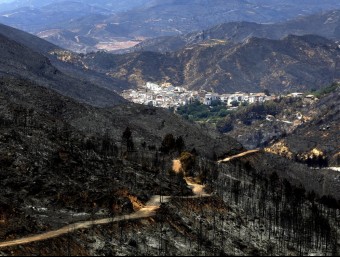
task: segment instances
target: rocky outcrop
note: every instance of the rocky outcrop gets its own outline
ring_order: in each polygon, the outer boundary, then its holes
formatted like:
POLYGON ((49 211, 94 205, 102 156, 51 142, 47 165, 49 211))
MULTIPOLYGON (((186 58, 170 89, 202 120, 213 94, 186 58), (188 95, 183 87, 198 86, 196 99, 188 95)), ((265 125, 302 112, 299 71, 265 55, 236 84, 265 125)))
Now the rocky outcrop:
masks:
POLYGON ((276 143, 269 148, 266 148, 265 151, 269 153, 276 154, 286 158, 292 160, 294 159, 294 155, 285 144, 283 141, 279 141, 281 142, 276 143))

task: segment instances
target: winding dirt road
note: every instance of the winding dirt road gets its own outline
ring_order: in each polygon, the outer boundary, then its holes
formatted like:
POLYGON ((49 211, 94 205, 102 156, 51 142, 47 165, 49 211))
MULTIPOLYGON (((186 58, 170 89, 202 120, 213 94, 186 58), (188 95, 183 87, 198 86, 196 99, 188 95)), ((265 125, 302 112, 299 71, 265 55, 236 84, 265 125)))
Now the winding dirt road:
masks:
MULTIPOLYGON (((60 229, 54 231, 48 232, 43 234, 20 239, 7 242, 0 243, 0 248, 26 244, 50 239, 82 229, 88 229, 95 225, 102 225, 121 221, 126 220, 132 220, 146 218, 151 217, 155 215, 156 211, 160 206, 160 196, 154 196, 146 206, 137 212, 129 215, 126 215, 114 218, 109 218, 91 221, 82 222, 71 224, 60 229)), ((165 200, 169 198, 161 197, 165 200)))
MULTIPOLYGON (((153 217, 156 213, 156 211, 160 208, 161 204, 170 201, 172 197, 170 196, 162 196, 156 195, 151 198, 143 208, 133 214, 121 216, 114 218, 109 218, 90 221, 74 223, 54 231, 52 231, 38 235, 26 237, 21 239, 5 242, 0 243, 0 249, 2 248, 32 243, 40 241, 43 241, 61 236, 67 234, 71 233, 78 230, 84 229, 88 229, 95 225, 101 225, 123 221, 134 220, 153 217)), ((211 195, 206 194, 204 190, 204 186, 194 183, 192 178, 186 178, 189 187, 192 189, 195 196, 189 198, 196 198, 207 197, 211 195)))
MULTIPOLYGON (((0 243, 0 249, 2 248, 32 243, 40 241, 43 241, 61 236, 67 234, 71 233, 78 230, 84 229, 88 229, 95 225, 102 225, 106 224, 113 223, 125 220, 134 220, 153 217, 156 213, 156 211, 160 208, 161 204, 170 201, 172 197, 170 196, 162 196, 156 195, 151 198, 143 208, 133 214, 121 216, 114 218, 109 218, 90 221, 74 223, 66 226, 57 230, 52 231, 44 233, 39 235, 31 236, 20 239, 0 243)), ((195 196, 189 197, 181 197, 184 198, 196 198, 207 197, 211 196, 204 191, 205 186, 195 183, 193 178, 186 177, 185 179, 188 185, 192 190, 195 196)), ((223 160, 219 161, 219 163, 225 163, 235 159, 239 158, 255 153, 259 152, 261 150, 252 150, 233 156, 227 158, 223 160)), ((174 164, 173 168, 175 172, 179 172, 181 168, 181 164, 179 160, 174 160, 174 164)))
POLYGON ((236 159, 249 155, 260 152, 260 150, 258 149, 254 150, 251 150, 241 153, 237 155, 232 156, 222 160, 218 161, 218 163, 224 163, 229 162, 235 159, 236 159))
POLYGON ((207 194, 204 189, 205 189, 205 186, 203 185, 198 184, 194 182, 193 178, 189 177, 186 177, 185 180, 188 185, 192 190, 195 196, 194 196, 195 198, 202 197, 209 197, 212 195, 207 194))

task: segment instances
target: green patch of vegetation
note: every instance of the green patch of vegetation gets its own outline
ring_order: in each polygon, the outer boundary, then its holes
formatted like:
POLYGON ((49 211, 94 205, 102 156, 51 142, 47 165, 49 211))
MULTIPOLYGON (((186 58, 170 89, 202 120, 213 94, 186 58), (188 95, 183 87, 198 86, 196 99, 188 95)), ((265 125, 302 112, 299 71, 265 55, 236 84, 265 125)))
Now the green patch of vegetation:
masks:
POLYGON ((214 123, 227 117, 232 111, 228 109, 225 105, 220 102, 217 101, 212 104, 212 106, 207 106, 197 101, 193 103, 192 104, 180 107, 177 109, 177 113, 187 119, 192 121, 199 122, 206 122, 208 121, 214 123))
POLYGON ((340 87, 340 83, 333 83, 333 84, 329 86, 313 92, 312 93, 315 97, 320 98, 333 92, 335 92, 336 89, 340 87))

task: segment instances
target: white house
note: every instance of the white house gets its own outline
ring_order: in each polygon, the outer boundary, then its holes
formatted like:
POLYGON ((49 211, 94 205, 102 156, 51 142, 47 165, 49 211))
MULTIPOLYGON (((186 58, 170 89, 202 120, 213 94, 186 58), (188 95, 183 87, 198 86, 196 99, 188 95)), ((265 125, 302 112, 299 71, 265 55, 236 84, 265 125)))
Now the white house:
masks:
POLYGON ((293 95, 291 96, 295 98, 302 97, 303 97, 304 94, 303 93, 299 93, 298 92, 290 94, 293 95))
POLYGON ((215 101, 219 100, 219 98, 217 94, 212 93, 208 93, 207 95, 206 93, 204 100, 204 104, 209 106, 215 101))
POLYGON ((232 94, 228 99, 228 106, 232 106, 233 101, 234 102, 238 102, 239 103, 243 101, 243 99, 242 95, 238 94, 232 94))
POLYGON ((187 91, 182 87, 175 87, 174 92, 179 93, 183 93, 187 91))
POLYGON ((259 93, 257 94, 251 94, 249 98, 249 102, 250 104, 255 103, 263 103, 265 101, 266 97, 267 96, 263 93, 259 93))
POLYGON ((160 91, 161 89, 161 87, 157 84, 149 82, 146 83, 146 88, 152 91, 160 91))
POLYGON ((315 96, 313 95, 308 95, 304 97, 307 99, 314 100, 315 98, 315 96))

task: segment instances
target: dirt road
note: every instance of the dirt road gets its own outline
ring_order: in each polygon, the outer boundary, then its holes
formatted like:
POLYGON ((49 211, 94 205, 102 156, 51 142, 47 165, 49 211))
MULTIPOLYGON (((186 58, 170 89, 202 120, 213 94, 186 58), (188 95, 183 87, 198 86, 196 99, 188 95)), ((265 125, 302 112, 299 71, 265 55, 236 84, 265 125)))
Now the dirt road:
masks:
POLYGON ((257 149, 255 150, 250 150, 237 155, 232 156, 222 160, 218 161, 220 163, 224 163, 232 161, 232 160, 240 158, 251 154, 256 153, 260 151, 261 150, 257 149))
MULTIPOLYGON (((79 230, 84 229, 88 229, 95 225, 101 225, 123 221, 133 220, 147 218, 154 216, 156 212, 160 207, 162 203, 165 203, 171 200, 172 196, 164 196, 154 195, 149 201, 142 209, 132 214, 128 215, 121 216, 114 218, 109 218, 90 221, 74 223, 66 226, 60 229, 37 235, 11 241, 5 242, 0 243, 0 249, 2 248, 14 246, 27 244, 40 241, 43 241, 61 236, 79 230)), ((191 187, 195 196, 190 198, 197 198, 210 196, 204 192, 204 186, 194 183, 192 178, 186 178, 189 187, 191 187)))
POLYGON ((185 178, 186 182, 188 185, 192 190, 195 195, 195 197, 209 197, 210 195, 205 192, 205 186, 203 185, 198 184, 194 182, 193 178, 189 177, 185 178))
MULTIPOLYGON (((146 206, 137 212, 129 215, 120 216, 115 218, 109 218, 91 221, 81 222, 69 225, 57 230, 49 232, 43 234, 20 239, 7 242, 0 243, 0 248, 26 244, 50 239, 58 237, 65 234, 71 233, 77 230, 83 229, 87 229, 95 225, 102 225, 117 222, 124 220, 132 220, 146 218, 151 217, 155 215, 156 211, 160 206, 160 196, 154 196, 146 206)), ((169 198, 161 197, 165 200, 169 200, 169 198)))
MULTIPOLYGON (((118 222, 124 220, 133 220, 147 218, 154 216, 162 204, 171 200, 171 196, 161 196, 157 195, 152 197, 146 205, 141 209, 133 214, 121 216, 114 218, 109 218, 97 220, 76 223, 68 225, 60 229, 41 234, 11 241, 5 242, 0 243, 0 249, 2 248, 20 245, 27 244, 35 242, 42 241, 54 238, 79 230, 84 229, 88 229, 95 225, 101 225, 118 222)), ((211 196, 204 191, 205 186, 195 183, 193 178, 185 178, 188 185, 192 190, 195 195, 189 198, 208 197, 211 196)), ((255 153, 259 152, 261 150, 252 150, 233 156, 227 158, 223 160, 219 161, 219 163, 223 163, 255 153)), ((175 159, 174 163, 174 171, 179 173, 181 166, 180 161, 176 160, 175 159)))

